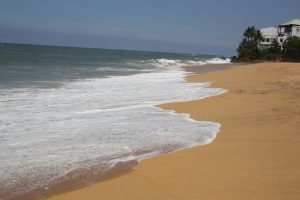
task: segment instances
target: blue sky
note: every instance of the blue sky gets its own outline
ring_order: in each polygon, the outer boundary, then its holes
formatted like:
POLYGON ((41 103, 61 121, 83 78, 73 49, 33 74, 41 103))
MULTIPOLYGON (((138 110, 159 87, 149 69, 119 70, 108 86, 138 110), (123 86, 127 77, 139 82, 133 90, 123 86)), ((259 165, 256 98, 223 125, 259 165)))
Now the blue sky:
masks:
POLYGON ((122 0, 0 0, 0 42, 8 42, 75 46, 142 50, 176 52, 228 55, 233 55, 240 40, 243 30, 250 25, 254 25, 259 28, 277 25, 295 18, 300 18, 300 0, 253 0, 249 1, 235 0, 122 0))

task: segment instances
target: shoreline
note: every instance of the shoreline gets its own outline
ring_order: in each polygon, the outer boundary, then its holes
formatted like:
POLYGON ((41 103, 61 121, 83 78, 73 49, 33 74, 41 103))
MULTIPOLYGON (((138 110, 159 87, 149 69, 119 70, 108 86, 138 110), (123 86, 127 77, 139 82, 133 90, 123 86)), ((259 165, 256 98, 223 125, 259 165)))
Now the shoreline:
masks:
MULTIPOLYGON (((109 169, 96 176, 101 178, 90 178, 86 180, 92 180, 91 184, 86 185, 78 184, 75 180, 71 180, 67 182, 63 182, 58 185, 55 185, 54 188, 51 188, 51 192, 43 195, 42 199, 47 199, 55 196, 74 191, 78 190, 83 189, 92 185, 122 176, 131 172, 139 167, 140 163, 145 160, 169 154, 174 153, 188 149, 195 148, 209 144, 215 139, 220 131, 218 131, 215 136, 211 141, 195 146, 188 146, 167 152, 163 152, 157 155, 150 156, 139 160, 139 159, 130 160, 125 162, 121 162, 117 163, 115 167, 109 169), (64 186, 65 183, 68 186, 64 186)), ((210 64, 185 66, 181 67, 184 71, 188 73, 184 78, 185 82, 187 77, 194 74, 206 73, 212 71, 218 71, 232 68, 237 67, 244 65, 245 64, 227 63, 221 64, 210 64)), ((28 200, 32 198, 31 193, 27 196, 18 198, 15 200, 22 199, 28 199, 28 200)), ((169 104, 165 103, 156 105, 153 106, 161 110, 167 110, 160 107, 160 105, 169 104)), ((188 113, 184 113, 191 121, 198 121, 191 118, 188 113)), ((221 128, 221 124, 208 121, 205 121, 205 123, 209 123, 216 124, 220 125, 219 129, 221 128)), ((168 110, 173 113, 176 114, 176 110, 168 110)))
MULTIPOLYGON (((22 195, 12 198, 17 200, 20 199, 24 200, 28 199, 41 199, 48 198, 52 196, 67 193, 76 190, 107 180, 129 173, 137 167, 141 161, 166 154, 173 153, 187 149, 205 145, 211 143, 215 138, 219 131, 216 132, 214 137, 206 139, 208 140, 202 142, 197 145, 194 144, 189 146, 181 147, 168 151, 161 152, 161 153, 146 157, 142 159, 137 158, 133 160, 123 161, 118 162, 115 166, 109 168, 102 171, 98 171, 95 167, 91 167, 97 172, 84 171, 80 169, 75 171, 71 171, 67 174, 60 178, 50 183, 47 188, 41 187, 35 189, 22 195)), ((204 73, 208 71, 215 71, 227 69, 234 67, 234 64, 206 64, 197 66, 193 65, 193 66, 182 67, 179 71, 185 71, 185 78, 192 74, 199 73, 204 73)), ((188 113, 182 115, 192 121, 195 120, 191 119, 188 113)), ((166 111, 157 105, 152 106, 158 109, 166 111)), ((176 114, 175 110, 171 110, 171 114, 176 114)), ((211 122, 212 124, 219 125, 221 124, 211 122)), ((208 124, 209 122, 203 122, 208 124)))
MULTIPOLYGON (((207 64, 196 66, 191 65, 193 66, 186 65, 188 66, 183 66, 183 68, 186 72, 190 72, 194 74, 201 74, 210 72, 215 71, 219 71, 229 69, 236 67, 239 67, 247 65, 249 64, 245 63, 225 63, 223 64, 207 64)), ((186 80, 189 75, 184 79, 186 80)))
MULTIPOLYGON (((284 67, 292 66, 290 70, 295 71, 299 74, 299 70, 295 69, 300 64, 282 63, 277 64, 267 63, 260 63, 241 68, 233 68, 228 70, 216 71, 200 74, 193 74, 187 77, 187 82, 214 82, 211 87, 216 86, 231 90, 227 93, 205 99, 186 102, 164 104, 159 107, 165 109, 174 110, 179 113, 189 113, 194 120, 221 122, 222 128, 216 139, 211 144, 162 155, 142 161, 136 170, 117 177, 100 182, 88 187, 51 197, 50 199, 94 199, 101 197, 105 199, 175 199, 196 199, 200 198, 207 199, 222 199, 231 198, 245 199, 249 198, 262 199, 270 198, 279 199, 286 197, 293 199, 300 197, 300 191, 296 189, 300 187, 299 168, 300 164, 287 155, 287 151, 280 152, 288 158, 277 157, 265 147, 274 146, 271 139, 275 131, 275 147, 284 145, 288 148, 287 144, 278 144, 283 137, 290 145, 292 138, 286 138, 277 131, 284 126, 287 133, 293 129, 292 133, 295 137, 295 132, 299 126, 298 114, 289 112, 284 114, 289 114, 294 117, 292 121, 294 126, 280 125, 272 123, 268 126, 266 123, 279 120, 288 123, 280 117, 276 120, 276 113, 281 111, 279 102, 271 103, 274 99, 282 101, 286 97, 294 96, 288 99, 299 100, 297 95, 293 96, 291 92, 281 94, 280 85, 282 81, 280 72, 285 71, 284 67), (251 103, 251 98, 256 100, 253 110, 243 104, 251 103), (276 159, 282 161, 288 160, 295 166, 290 170, 290 163, 276 162, 276 159), (262 80, 271 74, 274 79, 262 80), (261 166, 251 164, 247 159, 254 161, 261 166), (262 134, 262 130, 266 131, 267 140, 262 134), (263 74, 258 78, 254 77, 258 72, 263 74), (276 186, 283 181, 286 186, 276 186), (276 74, 271 65, 276 65, 276 74), (270 105, 266 105, 266 100, 271 100, 270 105), (259 134, 252 130, 258 127, 259 134), (271 112, 269 116, 264 116, 265 112, 271 112), (238 99, 232 108, 234 98, 238 99), (255 111, 255 115, 246 115, 255 111), (228 151, 221 151, 225 146, 228 151), (236 85, 236 81, 243 82, 236 85), (238 132, 247 132, 242 135, 238 132), (241 76, 249 74, 249 77, 241 76), (253 138, 252 134, 259 138, 253 138), (284 172, 289 175, 283 176, 284 172), (269 121, 270 117, 275 119, 269 121), (220 107, 224 111, 219 111, 220 107), (272 169, 270 164, 274 164, 272 169), (266 170, 271 167, 271 171, 266 170), (295 184, 291 186, 287 183, 295 184), (255 116, 261 119, 257 120, 255 116), (250 131, 246 128, 253 129, 250 131)), ((299 151, 294 151, 294 144, 288 152, 292 152, 292 158, 300 155, 299 151)), ((291 84, 289 90, 295 90, 291 84)), ((294 102, 298 107, 299 101, 294 102)), ((297 75, 294 80, 299 80, 297 75)), ((292 75, 287 72, 288 77, 292 75)))

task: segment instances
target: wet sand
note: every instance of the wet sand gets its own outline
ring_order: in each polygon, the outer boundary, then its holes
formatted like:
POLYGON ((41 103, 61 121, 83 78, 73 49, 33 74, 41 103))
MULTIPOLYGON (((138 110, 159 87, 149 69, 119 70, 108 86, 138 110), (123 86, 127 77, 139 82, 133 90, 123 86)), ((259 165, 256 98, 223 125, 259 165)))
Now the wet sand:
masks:
POLYGON ((210 72, 213 71, 218 71, 228 69, 235 67, 241 67, 247 65, 246 63, 230 63, 226 64, 207 64, 200 66, 186 66, 184 67, 185 71, 190 72, 197 74, 210 72))
POLYGON ((160 106, 165 109, 171 109, 181 113, 190 113, 192 118, 197 120, 218 122, 222 124, 221 132, 211 144, 203 146, 144 160, 135 170, 117 177, 96 184, 88 187, 52 197, 51 200, 112 199, 126 199, 130 200, 139 199, 159 200, 178 199, 186 200, 191 199, 271 199, 300 199, 300 68, 300 64, 288 63, 262 63, 256 64, 188 76, 187 80, 193 82, 213 82, 212 87, 220 87, 230 90, 226 94, 189 102, 165 104, 160 106))

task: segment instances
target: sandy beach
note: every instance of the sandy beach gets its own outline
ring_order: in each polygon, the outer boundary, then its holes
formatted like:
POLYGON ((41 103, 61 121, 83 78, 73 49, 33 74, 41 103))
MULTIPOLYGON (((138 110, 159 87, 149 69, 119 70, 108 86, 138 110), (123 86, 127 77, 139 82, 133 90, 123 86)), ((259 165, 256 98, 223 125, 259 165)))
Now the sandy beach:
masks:
POLYGON ((210 121, 222 124, 222 128, 216 139, 210 144, 149 159, 143 160, 137 168, 127 173, 99 183, 77 190, 51 197, 50 200, 94 200, 98 199, 159 200, 193 200, 200 199, 204 200, 225 199, 231 200, 238 199, 254 199, 258 200, 273 199, 287 199, 296 200, 300 199, 300 90, 300 64, 290 63, 261 63, 192 75, 186 78, 190 82, 213 82, 212 87, 218 87, 228 89, 227 93, 202 100, 161 105, 161 108, 174 110, 179 113, 189 113, 193 119, 204 121, 210 121))

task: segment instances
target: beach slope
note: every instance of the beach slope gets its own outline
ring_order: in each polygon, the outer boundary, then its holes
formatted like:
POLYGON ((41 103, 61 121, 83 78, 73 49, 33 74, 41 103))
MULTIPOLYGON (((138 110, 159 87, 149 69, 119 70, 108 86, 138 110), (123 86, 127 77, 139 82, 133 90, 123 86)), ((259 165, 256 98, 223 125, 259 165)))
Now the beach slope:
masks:
POLYGON ((262 200, 269 199, 300 199, 300 64, 288 63, 261 63, 224 70, 192 75, 186 79, 191 82, 213 82, 212 87, 220 87, 230 90, 225 94, 195 101, 160 105, 161 108, 174 110, 179 113, 190 113, 192 118, 197 120, 218 122, 222 124, 221 132, 211 144, 178 152, 168 154, 145 160, 132 172, 96 184, 88 187, 52 197, 51 200, 89 200, 100 199, 157 200, 180 199, 184 200, 201 199, 219 200, 250 199, 262 200))

